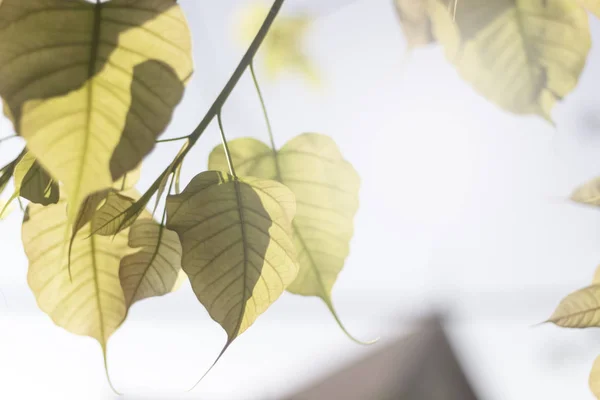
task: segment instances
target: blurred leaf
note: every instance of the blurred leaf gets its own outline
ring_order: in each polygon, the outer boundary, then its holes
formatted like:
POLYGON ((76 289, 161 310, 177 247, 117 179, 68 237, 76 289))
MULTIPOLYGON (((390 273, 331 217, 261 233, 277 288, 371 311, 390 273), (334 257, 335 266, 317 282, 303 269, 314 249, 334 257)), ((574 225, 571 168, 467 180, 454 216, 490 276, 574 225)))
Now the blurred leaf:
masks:
POLYGON ((27 141, 27 147, 50 175, 63 183, 69 203, 69 221, 74 222, 80 205, 89 194, 111 187, 113 182, 138 164, 164 128, 181 96, 182 86, 192 73, 191 44, 190 33, 181 10, 174 0, 114 0, 97 4, 83 1, 43 0, 3 0, 0 20, 0 93, 17 132, 27 141))
POLYGON ((197 175, 180 195, 172 195, 167 198, 167 227, 178 233, 183 249, 182 266, 198 299, 206 308, 213 319, 220 324, 227 333, 228 339, 221 355, 236 337, 243 333, 281 294, 294 279, 297 273, 290 221, 294 214, 295 208, 294 196, 287 188, 276 182, 251 178, 237 179, 219 172, 209 171, 197 175))
POLYGON ((44 206, 30 204, 26 212, 22 232, 24 249, 29 261, 28 282, 41 310, 48 314, 57 325, 75 334, 93 337, 101 344, 106 364, 106 346, 109 338, 123 322, 126 314, 126 305, 118 276, 120 259, 132 251, 127 246, 128 231, 124 231, 114 237, 91 236, 90 224, 85 225, 75 237, 72 248, 73 256, 71 262, 72 282, 67 271, 67 260, 63 257, 64 233, 69 227, 67 223, 66 203, 63 198, 57 205, 44 206))
POLYGON ((176 283, 181 273, 181 260, 182 248, 177 234, 163 227, 153 220, 151 214, 147 211, 132 224, 129 234, 129 246, 135 249, 140 248, 137 252, 122 259, 119 274, 122 287, 124 291, 125 299, 128 309, 134 303, 142 299, 164 295, 177 289, 176 283))
POLYGON ((435 42, 432 30, 431 23, 427 10, 427 0, 394 0, 398 16, 400 20, 402 29, 409 49, 426 46, 435 42))
POLYGON ((600 1, 598 0, 576 0, 576 2, 593 14, 598 18, 600 18, 600 1))
POLYGON ((547 322, 551 322, 559 326, 569 328, 577 328, 600 327, 600 285, 593 285, 579 290, 569 295, 563 299, 553 314, 547 322))
MULTIPOLYGON (((318 73, 303 49, 303 44, 312 20, 306 15, 297 16, 279 15, 262 43, 260 52, 257 54, 257 58, 262 61, 269 79, 275 80, 285 71, 299 72, 305 78, 315 85, 321 83, 318 73)), ((261 2, 252 2, 240 10, 236 25, 239 42, 245 47, 252 41, 269 12, 270 8, 261 2)))
MULTIPOLYGON (((353 233, 353 220, 358 208, 359 177, 352 165, 345 160, 334 141, 325 135, 311 134, 301 135, 291 140, 276 153, 265 144, 255 139, 247 138, 232 140, 229 144, 236 172, 244 176, 256 176, 263 179, 277 180, 290 188, 295 195, 297 203, 297 213, 292 223, 294 234, 294 241, 300 266, 298 277, 286 290, 296 294, 320 297, 326 304, 340 326, 349 337, 355 340, 345 329, 334 308, 331 297, 331 291, 349 253, 349 246, 353 233)), ((209 156, 209 169, 227 171, 228 167, 222 146, 217 146, 209 156)))
POLYGON ((455 22, 445 0, 432 0, 430 12, 435 36, 445 49, 447 57, 457 68, 460 75, 485 97, 505 110, 517 114, 538 114, 550 122, 552 109, 556 103, 573 90, 585 65, 591 44, 588 16, 585 11, 572 0, 526 1, 507 0, 501 1, 460 0, 457 5, 455 22))
POLYGON ((598 400, 600 397, 600 357, 597 357, 594 362, 589 378, 589 385, 592 392, 598 400))
POLYGON ((578 203, 594 206, 600 206, 600 177, 594 179, 575 189, 571 196, 571 200, 578 203))

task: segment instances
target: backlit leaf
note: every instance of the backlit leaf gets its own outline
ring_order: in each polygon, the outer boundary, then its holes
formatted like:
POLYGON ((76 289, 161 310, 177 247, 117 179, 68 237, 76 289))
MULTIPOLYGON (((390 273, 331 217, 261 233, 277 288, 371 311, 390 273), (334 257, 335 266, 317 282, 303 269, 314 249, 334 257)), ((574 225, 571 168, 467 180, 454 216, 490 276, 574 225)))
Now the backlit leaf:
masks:
POLYGON ((14 172, 15 184, 15 194, 27 199, 32 202, 43 205, 56 204, 59 199, 59 186, 41 166, 32 154, 28 151, 17 165, 14 172))
POLYGON ((114 191, 110 191, 101 207, 94 213, 91 224, 92 226, 92 232, 99 235, 108 236, 113 235, 130 226, 122 226, 123 219, 125 218, 123 212, 133 205, 135 203, 135 199, 122 193, 114 191))
POLYGON ((131 227, 129 234, 129 246, 135 249, 140 248, 137 252, 122 259, 119 275, 122 287, 124 291, 126 304, 128 308, 134 303, 142 299, 164 295, 175 290, 178 278, 182 275, 181 266, 181 258, 182 250, 178 235, 174 232, 162 227, 154 220, 147 210, 131 227))
MULTIPOLYGON (((289 71, 298 72, 314 84, 318 84, 320 80, 317 72, 303 48, 303 42, 306 36, 308 29, 311 25, 311 18, 305 15, 279 15, 262 43, 260 52, 257 54, 257 58, 265 68, 268 78, 272 80, 276 79, 284 72, 289 71)), ((270 9, 263 3, 254 1, 240 10, 236 24, 238 38, 241 45, 245 47, 252 41, 262 24, 270 9)))
POLYGON ((430 19, 427 10, 427 0, 394 0, 398 16, 400 20, 403 32, 409 49, 425 46, 435 42, 433 35, 430 19))
POLYGON ((581 289, 569 295, 563 299, 553 314, 547 322, 551 322, 559 326, 569 328, 577 328, 600 327, 600 285, 595 285, 597 284, 581 289))
POLYGON ((600 1, 598 0, 575 0, 575 1, 590 12, 594 14, 597 18, 600 18, 600 1))
POLYGON ((506 110, 518 114, 536 114, 551 121, 551 111, 555 103, 573 90, 584 67, 591 44, 587 13, 573 0, 524 1, 510 0, 487 1, 483 0, 458 0, 455 16, 448 9, 446 0, 431 0, 430 13, 436 39, 443 45, 448 58, 457 68, 461 76, 486 98, 506 110))
MULTIPOLYGON (((276 153, 265 144, 257 140, 249 138, 233 140, 229 144, 236 172, 244 176, 254 176, 278 181, 289 187, 296 196, 297 211, 292 223, 294 234, 294 241, 300 266, 297 279, 288 287, 288 291, 296 294, 319 297, 324 301, 343 330, 352 338, 341 323, 334 308, 331 297, 331 291, 349 253, 349 246, 353 231, 353 220, 358 208, 359 177, 352 165, 344 160, 335 142, 327 136, 318 134, 303 134, 291 140, 276 153)), ((209 156, 209 169, 227 171, 228 167, 223 148, 219 145, 209 156)))
POLYGON ((581 186, 575 189, 571 196, 572 201, 588 205, 595 206, 600 206, 600 176, 599 178, 595 178, 581 186))
POLYGON ((71 264, 72 282, 67 271, 67 260, 62 251, 65 236, 64 232, 68 227, 65 201, 61 200, 58 204, 45 207, 31 203, 27 210, 22 229, 22 236, 25 252, 29 260, 28 282, 41 310, 48 314, 55 323, 72 333, 93 337, 101 344, 106 362, 106 346, 109 338, 123 322, 126 314, 126 305, 118 274, 121 258, 131 252, 127 245, 128 230, 114 237, 91 236, 90 224, 85 225, 76 236, 73 242, 71 264))
POLYGON ((3 0, 0 15, 0 92, 17 132, 26 139, 29 150, 52 177, 63 183, 69 202, 69 221, 74 222, 80 205, 88 195, 110 187, 114 181, 136 166, 154 145, 155 138, 162 132, 182 94, 184 83, 191 77, 192 67, 190 34, 183 14, 175 0, 114 0, 97 4, 81 0, 3 0))
POLYGON ((297 269, 290 222, 295 210, 294 196, 287 188, 276 182, 251 178, 237 179, 219 172, 209 171, 197 175, 179 195, 172 195, 167 198, 167 227, 178 233, 183 249, 182 266, 198 299, 206 308, 212 318, 221 325, 228 335, 228 340, 221 355, 235 338, 244 332, 281 294, 296 277, 297 269))
POLYGON ((600 397, 600 357, 597 357, 594 362, 589 378, 589 386, 592 392, 598 400, 600 397))

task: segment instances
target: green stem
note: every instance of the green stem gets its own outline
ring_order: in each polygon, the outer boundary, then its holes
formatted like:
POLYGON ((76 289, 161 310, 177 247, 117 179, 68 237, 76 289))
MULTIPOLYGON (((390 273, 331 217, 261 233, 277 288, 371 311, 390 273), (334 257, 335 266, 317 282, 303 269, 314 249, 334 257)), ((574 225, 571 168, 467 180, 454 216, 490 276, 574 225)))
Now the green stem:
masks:
POLYGON ((252 61, 249 67, 254 84, 260 101, 263 113, 268 130, 271 146, 274 152, 276 151, 276 147, 272 127, 266 106, 262 91, 258 82, 255 71, 254 66, 252 61))
POLYGON ((218 121, 218 123, 221 135, 222 142, 225 152, 230 172, 230 173, 233 177, 237 177, 234 168, 232 159, 228 145, 227 140, 225 136, 222 120, 222 116, 220 112, 217 117, 218 121))
POLYGON ((173 142, 182 140, 186 140, 190 137, 188 135, 180 137, 157 140, 156 143, 162 143, 173 142))

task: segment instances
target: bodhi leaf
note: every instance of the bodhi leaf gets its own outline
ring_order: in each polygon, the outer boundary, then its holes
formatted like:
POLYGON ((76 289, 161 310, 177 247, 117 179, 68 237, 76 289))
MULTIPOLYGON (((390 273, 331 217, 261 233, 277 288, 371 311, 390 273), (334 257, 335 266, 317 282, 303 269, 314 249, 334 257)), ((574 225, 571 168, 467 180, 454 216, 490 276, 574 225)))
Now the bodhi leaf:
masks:
POLYGON ((569 328, 577 328, 600 327, 600 285, 595 284, 579 290, 569 295, 563 299, 553 314, 547 322, 551 322, 559 326, 569 328))
POLYGON ((131 227, 129 234, 129 247, 141 250, 122 259, 119 274, 122 287, 124 291, 125 299, 128 309, 134 303, 145 298, 161 296, 178 289, 177 281, 181 276, 185 277, 181 270, 181 258, 182 250, 178 235, 174 232, 163 227, 153 220, 151 214, 145 211, 142 215, 131 227))
POLYGON ((600 206, 600 177, 594 179, 575 189, 571 196, 571 200, 578 203, 594 206, 600 206))
POLYGON ((591 44, 588 17, 585 11, 573 0, 524 1, 510 0, 459 0, 455 15, 455 22, 445 0, 430 0, 430 14, 434 30, 434 35, 444 48, 448 59, 456 66, 460 75, 485 97, 505 110, 517 114, 537 114, 550 121, 552 107, 574 88, 584 67, 591 44))
POLYGON ((600 397, 600 357, 597 357, 594 362, 589 378, 589 386, 592 392, 598 400, 600 397))
POLYGON ((576 0, 576 2, 593 14, 597 17, 600 18, 600 1, 598 0, 576 0))
MULTIPOLYGON (((261 50, 258 54, 258 59, 262 61, 269 79, 274 80, 284 71, 289 70, 300 73, 313 84, 319 84, 320 80, 318 73, 303 49, 303 41, 312 22, 309 16, 292 16, 280 15, 273 24, 261 46, 261 50)), ((245 47, 253 40, 269 12, 270 8, 259 2, 253 2, 241 9, 238 16, 238 21, 235 25, 237 29, 237 36, 241 45, 245 47)))
POLYGON ((190 33, 183 14, 175 0, 115 0, 94 4, 83 0, 3 0, 0 15, 0 93, 18 134, 25 138, 29 150, 52 177, 63 183, 69 203, 69 222, 74 222, 80 205, 88 195, 110 187, 114 181, 136 166, 152 147, 157 136, 162 132, 182 94, 183 85, 192 74, 191 43, 190 33))
POLYGON ((94 214, 92 220, 92 232, 99 235, 108 236, 113 235, 129 226, 121 227, 121 223, 123 222, 124 216, 123 212, 133 205, 136 201, 135 199, 117 191, 110 191, 106 197, 104 203, 94 214), (114 218, 121 215, 123 216, 122 218, 114 218))
POLYGON ((56 204, 59 199, 59 186, 40 165, 32 154, 28 151, 17 165, 14 172, 15 184, 15 194, 20 196, 34 203, 43 205, 56 204))
POLYGON ((435 42, 433 35, 430 19, 427 10, 427 0, 394 0, 394 2, 404 35, 409 50, 414 48, 426 46, 435 42))
POLYGON ((67 226, 66 202, 62 200, 57 204, 44 207, 36 204, 29 205, 25 217, 22 230, 22 236, 25 252, 29 260, 28 283, 35 296, 40 309, 49 315, 54 323, 75 334, 93 337, 101 344, 106 367, 106 348, 108 339, 122 323, 126 314, 126 306, 119 278, 119 265, 122 257, 132 252, 127 245, 128 232, 124 231, 115 237, 91 236, 90 224, 85 225, 76 236, 73 242, 71 264, 72 282, 67 271, 67 260, 63 255, 64 237, 63 232, 67 226))
POLYGON ((276 182, 250 178, 238 179, 219 172, 209 171, 197 175, 179 195, 167 196, 167 227, 178 234, 183 250, 182 266, 199 301, 205 306, 211 317, 223 327, 229 337, 220 357, 236 337, 243 333, 282 293, 295 278, 298 270, 292 238, 290 221, 295 213, 294 195, 287 188, 276 182))
MULTIPOLYGON (((255 139, 248 138, 233 140, 229 145, 235 169, 238 174, 276 180, 290 188, 296 197, 297 211, 292 223, 295 243, 300 268, 297 279, 288 287, 288 291, 300 295, 321 297, 344 332, 353 340, 358 341, 350 335, 341 322, 332 303, 331 291, 349 253, 349 245, 353 232, 353 220, 358 208, 359 177, 352 165, 345 160, 334 141, 325 135, 315 134, 303 134, 291 140, 275 153, 265 144, 255 139)), ((228 167, 223 149, 221 145, 212 151, 209 158, 209 169, 225 171, 228 167)))

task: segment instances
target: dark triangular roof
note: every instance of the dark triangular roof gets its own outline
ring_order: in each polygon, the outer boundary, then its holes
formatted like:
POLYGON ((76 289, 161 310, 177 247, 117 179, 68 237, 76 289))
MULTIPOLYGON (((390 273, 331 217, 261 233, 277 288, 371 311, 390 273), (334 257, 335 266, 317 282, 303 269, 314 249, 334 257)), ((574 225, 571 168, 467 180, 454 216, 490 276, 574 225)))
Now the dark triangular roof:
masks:
POLYGON ((478 400, 475 395, 448 341, 439 317, 435 316, 421 322, 415 332, 342 369, 310 387, 289 397, 288 400, 438 400, 478 400))

